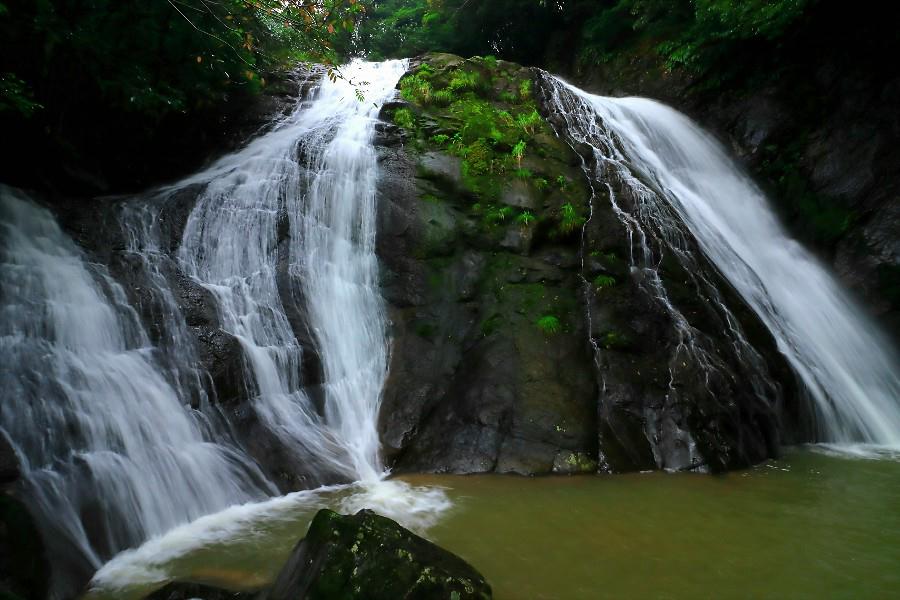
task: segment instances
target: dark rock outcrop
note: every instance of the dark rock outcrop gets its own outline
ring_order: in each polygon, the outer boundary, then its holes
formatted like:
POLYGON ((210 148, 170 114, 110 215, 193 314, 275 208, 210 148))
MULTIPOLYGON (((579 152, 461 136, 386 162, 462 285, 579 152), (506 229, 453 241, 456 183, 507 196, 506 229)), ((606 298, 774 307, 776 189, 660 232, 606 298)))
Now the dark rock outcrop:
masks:
POLYGON ((25 504, 20 498, 19 490, 21 471, 14 449, 4 433, 0 430, 0 597, 11 600, 42 600, 46 597, 50 570, 41 535, 34 519, 25 504))
POLYGON ((324 509, 317 513, 310 526, 307 535, 294 549, 287 563, 271 588, 265 595, 266 600, 299 600, 364 599, 370 600, 491 599, 491 587, 478 572, 462 559, 403 528, 395 522, 368 510, 363 510, 352 516, 346 516, 324 509))
MULTIPOLYGON (((689 360, 672 360, 680 343, 672 317, 630 270, 628 235, 601 191, 590 191, 581 166, 593 153, 566 145, 544 121, 517 132, 527 140, 527 153, 517 164, 507 162, 503 174, 477 173, 478 141, 467 147, 464 136, 449 149, 433 131, 480 126, 459 122, 455 113, 467 110, 466 102, 481 102, 479 116, 493 108, 501 135, 510 118, 525 119, 534 105, 530 96, 514 100, 510 89, 542 90, 532 71, 501 61, 493 67, 480 60, 432 60, 429 54, 420 63, 435 89, 459 71, 475 72, 487 85, 450 110, 424 101, 385 107, 378 145, 380 166, 378 251, 383 267, 382 282, 393 325, 392 361, 383 401, 380 425, 385 452, 397 471, 550 473, 703 468, 718 470, 748 465, 778 453, 778 444, 792 437, 794 428, 779 386, 749 384, 755 378, 792 380, 766 331, 720 279, 716 281, 764 359, 758 373, 743 363, 720 333, 727 327, 700 296, 686 267, 670 259, 660 269, 672 300, 697 330, 706 351, 719 358, 715 378, 689 360), (414 114, 414 127, 389 124, 395 111, 405 108, 414 114)), ((504 139, 494 143, 492 161, 503 161, 504 139)))

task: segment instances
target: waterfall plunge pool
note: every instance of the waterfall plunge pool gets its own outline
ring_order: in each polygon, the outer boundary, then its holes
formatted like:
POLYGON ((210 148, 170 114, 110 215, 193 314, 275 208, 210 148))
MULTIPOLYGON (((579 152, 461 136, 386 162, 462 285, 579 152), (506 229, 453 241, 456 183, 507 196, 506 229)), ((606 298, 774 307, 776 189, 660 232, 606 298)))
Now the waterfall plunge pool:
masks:
POLYGON ((104 583, 85 596, 85 600, 137 599, 169 578, 189 579, 233 589, 254 589, 273 579, 318 508, 326 505, 348 512, 369 503, 420 531, 435 542, 467 559, 488 578, 498 600, 630 598, 890 598, 900 587, 900 461, 841 457, 806 449, 790 449, 782 459, 722 476, 661 472, 605 476, 546 477, 414 475, 377 485, 362 497, 346 487, 294 494, 258 505, 238 507, 202 519, 118 557, 97 576, 104 583))

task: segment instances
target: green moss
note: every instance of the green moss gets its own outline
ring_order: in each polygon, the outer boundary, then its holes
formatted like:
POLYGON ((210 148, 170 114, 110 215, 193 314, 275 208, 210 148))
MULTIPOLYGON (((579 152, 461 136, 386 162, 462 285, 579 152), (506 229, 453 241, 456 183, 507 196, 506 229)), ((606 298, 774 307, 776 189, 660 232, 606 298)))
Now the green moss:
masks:
POLYGON ((548 335, 552 335, 558 333, 561 329, 561 325, 559 319, 553 315, 544 315, 538 319, 535 323, 539 330, 548 335))

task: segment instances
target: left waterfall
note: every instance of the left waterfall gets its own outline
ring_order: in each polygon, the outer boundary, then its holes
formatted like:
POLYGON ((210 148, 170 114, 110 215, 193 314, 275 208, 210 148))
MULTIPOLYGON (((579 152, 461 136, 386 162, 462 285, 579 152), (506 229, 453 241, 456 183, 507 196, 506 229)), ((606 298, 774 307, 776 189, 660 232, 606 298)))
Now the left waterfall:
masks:
MULTIPOLYGON (((221 329, 240 343, 247 400, 258 420, 317 481, 378 481, 385 473, 380 459, 376 420, 390 352, 386 320, 378 289, 375 232, 376 159, 372 143, 380 105, 394 96, 396 83, 408 67, 404 60, 381 63, 354 62, 343 69, 344 78, 330 84, 324 74, 312 94, 262 136, 198 174, 139 199, 125 201, 120 220, 128 252, 143 261, 143 287, 152 287, 163 309, 154 314, 154 326, 167 332, 165 341, 155 341, 119 282, 74 243, 46 210, 17 190, 0 186, 0 427, 10 438, 25 469, 27 491, 54 551, 55 572, 92 572, 114 554, 182 524, 231 505, 265 498, 278 492, 214 410, 207 415, 208 401, 196 402, 201 375, 177 347, 188 334, 163 275, 153 266, 157 246, 152 234, 156 206, 189 188, 200 190, 174 255, 179 271, 211 293, 221 329), (310 355, 315 355, 316 381, 304 377, 310 355)), ((55 581, 57 598, 72 594, 75 581, 55 581)))
MULTIPOLYGON (((0 380, 0 424, 11 439, 24 467, 28 497, 43 526, 57 573, 93 571, 116 552, 182 523, 232 504, 262 497, 270 488, 259 469, 234 447, 215 440, 200 414, 188 408, 154 357, 154 350, 136 312, 127 303, 123 289, 100 266, 92 264, 59 227, 51 214, 14 189, 0 187, 0 380)), ((69 584, 58 580, 55 585, 65 589, 69 584)))

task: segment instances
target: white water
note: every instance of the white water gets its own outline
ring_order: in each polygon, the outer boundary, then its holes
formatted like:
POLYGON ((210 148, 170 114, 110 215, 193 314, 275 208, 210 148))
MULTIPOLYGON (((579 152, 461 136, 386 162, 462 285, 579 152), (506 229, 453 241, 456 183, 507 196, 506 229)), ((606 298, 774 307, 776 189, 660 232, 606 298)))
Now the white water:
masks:
MULTIPOLYGON (((610 98, 591 95, 557 79, 557 85, 578 99, 566 116, 570 135, 595 147, 598 161, 606 164, 621 184, 630 187, 644 204, 622 218, 639 228, 653 221, 665 228, 667 211, 674 210, 704 252, 770 330, 782 352, 799 375, 815 402, 820 441, 900 448, 900 362, 895 351, 830 274, 810 253, 786 234, 761 191, 749 180, 716 142, 682 114, 659 103, 641 98, 610 98)), ((662 235, 679 235, 670 229, 662 235)))
POLYGON ((127 305, 123 290, 99 267, 87 263, 82 253, 60 229, 51 214, 17 191, 0 185, 0 376, 0 426, 10 437, 22 461, 30 496, 51 537, 94 568, 115 552, 185 522, 236 503, 261 498, 273 490, 255 465, 231 446, 218 443, 206 433, 202 416, 184 405, 175 388, 164 375, 135 312, 127 305))
POLYGON ((396 83, 406 69, 406 61, 371 63, 357 61, 343 68, 345 79, 329 84, 324 76, 311 102, 301 104, 271 132, 172 188, 171 192, 199 183, 206 186, 187 222, 178 256, 184 271, 214 294, 223 329, 239 339, 248 361, 247 380, 254 387, 253 407, 264 423, 324 481, 333 473, 344 479, 376 481, 383 475, 376 425, 380 397, 387 370, 389 345, 384 312, 377 285, 377 261, 374 254, 376 162, 372 139, 380 105, 394 96, 396 83), (305 308, 324 372, 324 409, 319 413, 300 377, 304 352, 290 322, 278 284, 279 258, 283 258, 286 246, 292 299, 305 308), (279 221, 287 215, 288 241, 279 239, 279 221), (354 86, 360 86, 366 101, 357 100, 354 86))
POLYGON ((127 264, 140 273, 140 309, 153 317, 153 335, 144 330, 123 289, 98 265, 92 265, 48 213, 18 191, 0 187, 2 315, 0 322, 1 425, 24 460, 30 495, 38 504, 50 537, 62 532, 61 558, 76 548, 94 569, 116 552, 147 542, 113 560, 97 574, 97 585, 111 589, 136 581, 160 581, 167 558, 231 536, 252 534, 253 524, 292 507, 330 505, 347 512, 370 506, 412 527, 424 528, 449 506, 444 492, 385 481, 376 424, 390 348, 374 253, 377 164, 372 140, 380 104, 392 98, 407 62, 354 63, 342 70, 346 78, 331 84, 323 74, 312 96, 260 138, 194 176, 156 192, 153 198, 125 202, 121 214, 127 264), (238 339, 244 353, 244 378, 255 413, 310 474, 310 481, 356 481, 354 485, 326 488, 258 502, 276 490, 233 440, 217 408, 209 400, 187 326, 161 267, 168 249, 160 248, 159 207, 190 185, 203 189, 186 223, 177 258, 183 272, 213 293, 221 327, 238 339), (319 353, 321 380, 302 381, 304 349, 319 353), (309 333, 294 330, 308 322, 309 333), (320 388, 314 403, 311 388, 320 388))
POLYGON ((444 491, 382 480, 386 473, 379 454, 377 415, 388 364, 389 348, 384 311, 378 288, 375 237, 377 164, 372 139, 380 105, 393 97, 397 81, 407 68, 405 60, 381 63, 355 62, 342 70, 346 79, 331 83, 323 76, 314 95, 274 128, 239 152, 225 157, 206 170, 162 192, 170 195, 196 183, 206 186, 187 222, 177 257, 185 272, 214 294, 222 327, 239 340, 247 358, 245 378, 253 391, 252 406, 271 431, 322 481, 335 474, 356 484, 326 487, 227 509, 182 526, 114 558, 97 573, 91 585, 102 592, 132 585, 166 580, 168 561, 197 549, 254 535, 256 524, 294 518, 297 512, 329 506, 346 513, 369 507, 421 532, 450 507, 444 491), (303 306, 322 365, 323 408, 316 407, 301 376, 303 349, 286 310, 286 300, 303 306), (279 277, 286 259, 289 298, 279 277), (355 98, 356 85, 364 91, 364 103, 355 98))

